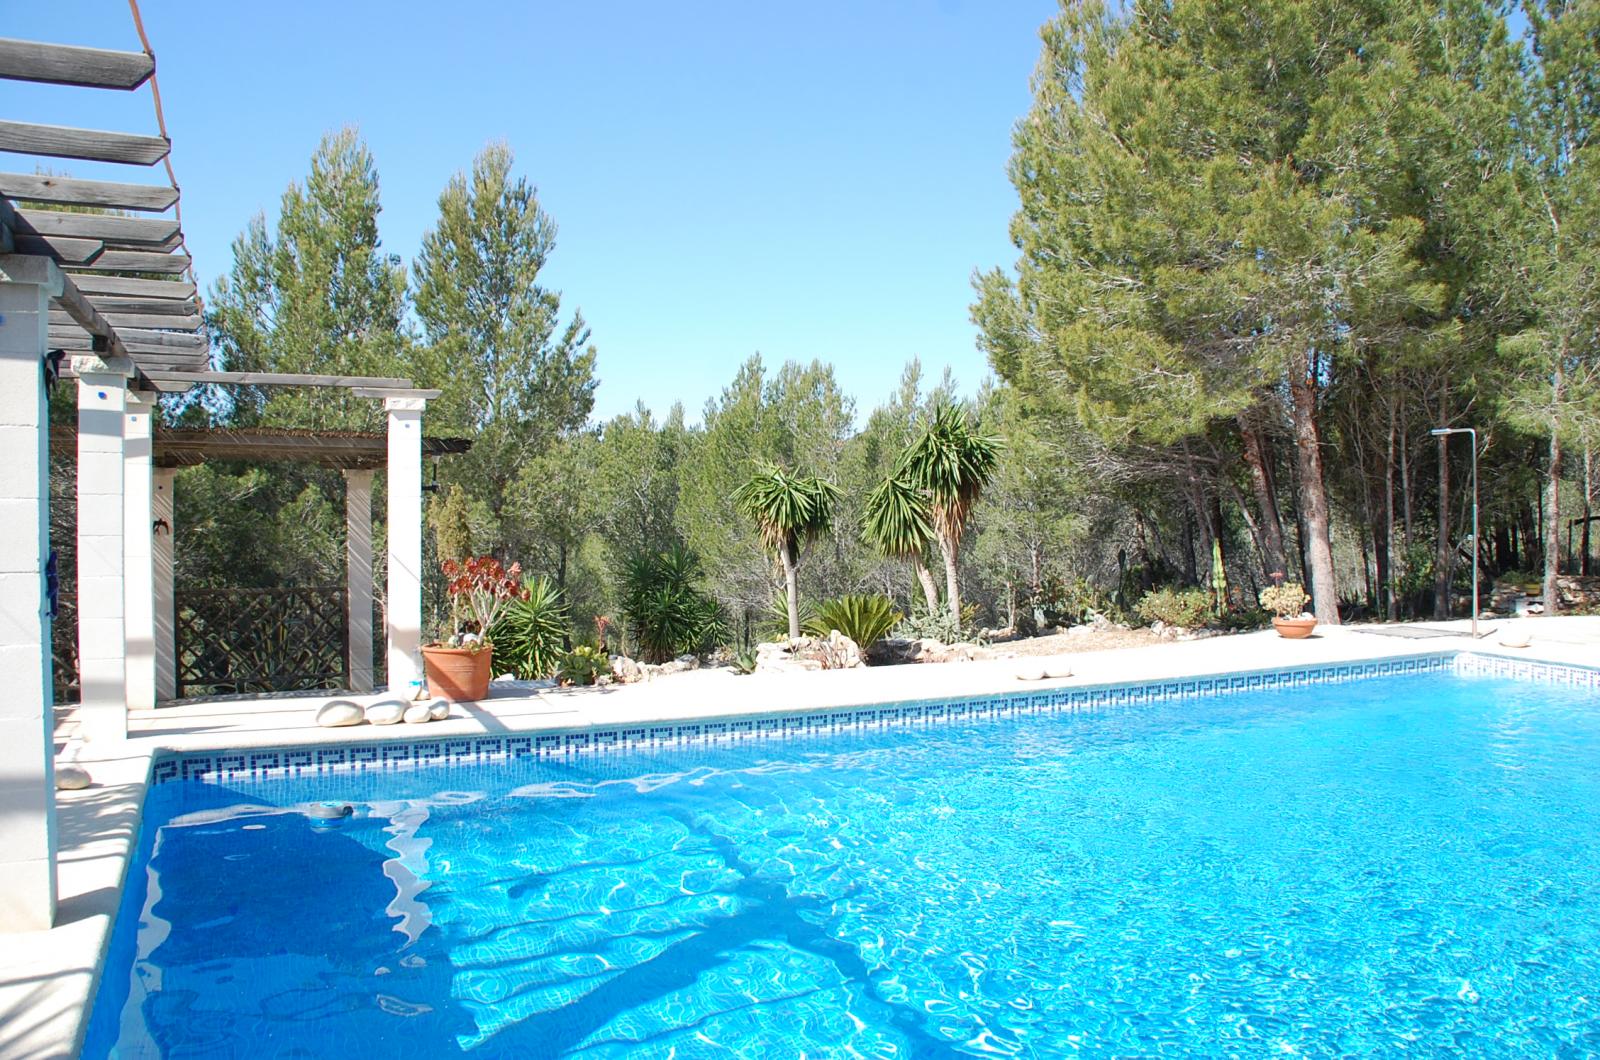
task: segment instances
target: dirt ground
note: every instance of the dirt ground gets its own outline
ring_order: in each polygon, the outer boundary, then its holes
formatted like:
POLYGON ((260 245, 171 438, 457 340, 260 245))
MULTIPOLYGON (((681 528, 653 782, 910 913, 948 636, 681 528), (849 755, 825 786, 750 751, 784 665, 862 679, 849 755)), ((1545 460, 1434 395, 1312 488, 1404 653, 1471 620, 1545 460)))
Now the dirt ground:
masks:
POLYGON ((1164 638, 1146 628, 1097 630, 1090 627, 1075 628, 1018 640, 996 642, 983 649, 982 658, 1034 657, 1142 646, 1164 642, 1164 638))

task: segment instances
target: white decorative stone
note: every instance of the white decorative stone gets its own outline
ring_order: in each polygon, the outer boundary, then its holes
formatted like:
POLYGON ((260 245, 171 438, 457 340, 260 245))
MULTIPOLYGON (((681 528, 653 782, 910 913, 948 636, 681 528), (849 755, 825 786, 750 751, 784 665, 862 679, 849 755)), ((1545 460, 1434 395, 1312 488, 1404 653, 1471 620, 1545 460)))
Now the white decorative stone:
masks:
POLYGON ((79 766, 69 765, 58 765, 55 769, 55 785, 58 790, 80 790, 88 788, 91 783, 91 778, 88 772, 79 766))
POLYGON ((1526 648, 1530 646, 1532 641, 1531 631, 1525 629, 1510 628, 1501 633, 1497 642, 1502 646, 1514 648, 1526 648))
POLYGON ((366 711, 366 720, 373 725, 393 725, 401 721, 407 709, 406 704, 398 700, 390 699, 378 702, 368 707, 366 711))
POLYGON ((405 722, 409 724, 422 724, 433 720, 430 705, 426 703, 417 703, 405 709, 403 716, 405 722))
POLYGON ((1046 668, 1040 664, 1027 664, 1019 667, 1016 675, 1019 680, 1028 681, 1034 681, 1043 680, 1047 675, 1046 668))
POLYGON ((316 725, 323 727, 344 727, 360 724, 365 716, 360 705, 348 700, 333 700, 324 705, 316 714, 316 725))
POLYGON ((435 721, 444 720, 449 717, 450 709, 449 701, 442 699, 432 701, 428 704, 428 708, 430 719, 435 721))

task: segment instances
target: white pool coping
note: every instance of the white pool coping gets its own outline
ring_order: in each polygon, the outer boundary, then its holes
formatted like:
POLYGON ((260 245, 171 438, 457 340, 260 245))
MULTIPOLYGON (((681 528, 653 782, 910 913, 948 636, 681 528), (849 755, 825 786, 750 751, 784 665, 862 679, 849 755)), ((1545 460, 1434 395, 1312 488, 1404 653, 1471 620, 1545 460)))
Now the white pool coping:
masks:
MULTIPOLYGON (((634 685, 515 694, 454 708, 450 720, 418 726, 319 728, 312 717, 326 696, 201 703, 130 712, 128 740, 107 746, 70 744, 66 754, 88 769, 95 784, 83 791, 57 793, 60 900, 56 926, 51 931, 0 935, 0 1057, 51 1058, 76 1056, 85 1028, 155 758, 170 752, 301 746, 574 730, 710 718, 798 712, 910 700, 988 696, 1032 688, 1141 682, 1464 651, 1570 665, 1600 666, 1600 617, 1514 619, 1534 639, 1529 649, 1500 648, 1493 632, 1476 642, 1460 637, 1415 639, 1362 633, 1362 627, 1326 628, 1310 640, 1289 641, 1267 632, 1032 659, 996 660, 792 674, 740 676, 726 670, 693 671, 634 685), (1019 681, 1018 670, 1041 664, 1072 676, 1035 681, 1019 681)), ((1416 624, 1420 628, 1466 630, 1464 622, 1416 624)), ((1484 622, 1485 631, 1499 631, 1511 622, 1484 622)))

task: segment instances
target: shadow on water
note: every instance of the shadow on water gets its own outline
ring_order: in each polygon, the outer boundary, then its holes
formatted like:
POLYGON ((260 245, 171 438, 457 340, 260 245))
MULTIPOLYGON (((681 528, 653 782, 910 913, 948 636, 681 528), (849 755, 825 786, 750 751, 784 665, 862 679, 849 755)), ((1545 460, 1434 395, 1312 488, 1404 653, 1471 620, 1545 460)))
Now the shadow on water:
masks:
POLYGON ((963 1056, 945 1040, 928 1033, 919 1012, 883 1001, 873 989, 874 974, 853 947, 834 938, 802 915, 823 910, 824 902, 813 895, 790 895, 783 881, 762 875, 743 859, 734 840, 700 827, 686 811, 674 814, 690 832, 702 838, 741 880, 727 893, 737 898, 739 912, 715 919, 690 938, 673 945, 656 956, 630 968, 575 1001, 551 1011, 537 1014, 501 1031, 488 1043, 490 1054, 509 1049, 509 1055, 524 1055, 523 1050, 536 1049, 531 1055, 561 1055, 573 1050, 619 1015, 692 987, 705 970, 726 964, 734 953, 751 945, 778 939, 830 962, 846 982, 862 985, 871 999, 885 1011, 887 1022, 908 1041, 908 1054, 922 1059, 963 1056))

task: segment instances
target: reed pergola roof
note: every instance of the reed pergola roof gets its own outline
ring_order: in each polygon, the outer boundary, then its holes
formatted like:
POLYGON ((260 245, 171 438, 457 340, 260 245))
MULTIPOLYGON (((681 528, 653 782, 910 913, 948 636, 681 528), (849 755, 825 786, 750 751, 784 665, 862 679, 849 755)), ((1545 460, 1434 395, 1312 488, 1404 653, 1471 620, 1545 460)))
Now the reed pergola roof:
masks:
MULTIPOLYGON (((38 255, 53 259, 64 273, 63 291, 53 300, 47 339, 52 350, 128 358, 138 373, 206 370, 210 362, 209 341, 180 222, 180 194, 168 160, 171 144, 167 136, 73 128, 0 119, 0 151, 52 159, 70 159, 148 168, 167 161, 165 183, 117 182, 0 171, 0 254, 38 255)), ((131 92, 154 78, 155 60, 150 51, 128 52, 0 38, 0 79, 131 92)), ((164 125, 156 96, 156 124, 164 125)))
MULTIPOLYGON (((157 429, 153 439, 153 457, 156 467, 194 466, 211 461, 239 460, 257 463, 275 461, 295 462, 348 470, 383 470, 387 463, 387 434, 376 432, 323 431, 275 428, 203 428, 195 429, 157 429)), ((423 436, 422 455, 426 458, 465 453, 471 448, 472 440, 464 438, 423 436)))

